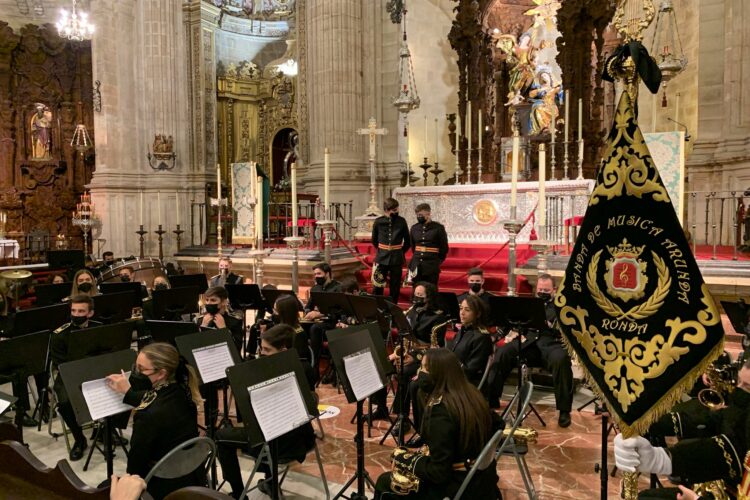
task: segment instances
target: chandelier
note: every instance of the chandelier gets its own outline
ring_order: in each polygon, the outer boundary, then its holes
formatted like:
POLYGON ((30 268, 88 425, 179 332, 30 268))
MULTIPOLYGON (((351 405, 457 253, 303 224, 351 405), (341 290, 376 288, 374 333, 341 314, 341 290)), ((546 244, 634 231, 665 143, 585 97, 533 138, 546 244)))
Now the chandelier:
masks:
POLYGON ((654 56, 661 71, 664 84, 664 90, 662 102, 663 107, 667 107, 666 87, 668 82, 684 70, 687 65, 687 59, 684 54, 677 24, 672 0, 663 0, 660 5, 656 20, 654 31, 654 36, 650 52, 654 56))
POLYGON ((88 13, 78 11, 78 0, 73 0, 72 12, 65 9, 61 9, 61 16, 56 25, 60 36, 75 41, 80 41, 90 39, 94 31, 94 26, 88 20, 88 13))
POLYGON ((399 78, 400 91, 398 96, 393 101, 393 105, 397 108, 399 112, 405 114, 420 107, 420 100, 416 86, 411 56, 407 41, 406 22, 406 11, 404 8, 402 21, 403 31, 402 41, 400 49, 399 78))

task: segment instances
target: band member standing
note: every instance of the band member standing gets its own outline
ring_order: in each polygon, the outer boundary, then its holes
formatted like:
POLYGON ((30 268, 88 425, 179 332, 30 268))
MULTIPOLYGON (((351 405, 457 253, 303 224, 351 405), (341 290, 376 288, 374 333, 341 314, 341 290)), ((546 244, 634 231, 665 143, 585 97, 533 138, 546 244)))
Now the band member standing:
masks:
POLYGON ((230 257, 221 257, 218 264, 219 274, 212 276, 209 280, 209 287, 223 286, 226 284, 242 284, 244 281, 244 276, 236 274, 231 271, 232 261, 230 257))
POLYGON ((411 246, 413 253, 408 269, 407 282, 413 283, 418 281, 431 283, 438 285, 441 264, 447 256, 449 248, 447 234, 443 225, 431 219, 431 209, 429 204, 421 203, 416 206, 415 210, 418 222, 411 227, 410 234, 411 246))
POLYGON ((468 276, 468 291, 458 296, 458 303, 461 304, 466 297, 473 294, 481 299, 489 309, 490 305, 489 300, 493 294, 485 290, 483 286, 485 281, 482 269, 476 267, 468 270, 467 274, 468 276))
POLYGON ((385 215, 377 218, 373 224, 372 243, 377 251, 372 271, 373 295, 383 295, 387 279, 389 290, 389 294, 394 303, 398 303, 400 293, 403 265, 405 261, 405 253, 411 245, 408 226, 404 218, 398 214, 399 202, 393 198, 387 198, 383 205, 385 215))

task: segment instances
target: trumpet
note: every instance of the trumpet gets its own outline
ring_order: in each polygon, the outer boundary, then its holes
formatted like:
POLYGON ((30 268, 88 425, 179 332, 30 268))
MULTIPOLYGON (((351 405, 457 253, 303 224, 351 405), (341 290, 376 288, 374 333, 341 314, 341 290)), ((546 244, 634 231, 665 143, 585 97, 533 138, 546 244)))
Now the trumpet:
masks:
POLYGON ((712 410, 716 410, 725 406, 727 398, 734 390, 737 384, 738 378, 739 367, 737 363, 730 363, 722 366, 712 363, 706 372, 711 387, 700 390, 698 394, 698 400, 705 406, 712 410))

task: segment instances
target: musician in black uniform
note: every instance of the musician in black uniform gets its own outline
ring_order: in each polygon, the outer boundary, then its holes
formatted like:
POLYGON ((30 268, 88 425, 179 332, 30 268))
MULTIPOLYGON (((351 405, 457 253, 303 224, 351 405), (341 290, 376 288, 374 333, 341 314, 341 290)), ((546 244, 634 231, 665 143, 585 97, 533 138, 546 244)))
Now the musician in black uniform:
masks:
MULTIPOLYGON (((107 376, 107 383, 113 390, 124 394, 123 402, 136 407, 133 416, 133 427, 127 465, 127 473, 145 477, 154 465, 174 447, 198 435, 197 404, 200 400, 197 375, 191 367, 187 366, 174 346, 167 343, 158 342, 147 345, 141 349, 129 379, 119 373, 107 376)), ((200 468, 176 479, 164 479, 154 476, 148 483, 148 492, 157 500, 180 488, 206 484, 204 475, 200 468)))
POLYGON ((317 377, 320 355, 326 331, 335 327, 335 322, 331 323, 320 320, 324 315, 317 308, 312 293, 315 292, 342 292, 341 284, 332 278, 332 269, 328 263, 322 262, 313 266, 313 273, 315 284, 310 290, 310 297, 304 309, 305 313, 304 320, 309 322, 316 321, 310 328, 310 343, 313 350, 313 355, 316 363, 315 372, 317 377))
MULTIPOLYGON (((261 446, 250 447, 248 443, 248 435, 244 426, 222 428, 217 431, 215 439, 218 448, 217 454, 224 479, 230 484, 233 498, 239 498, 244 488, 237 453, 237 449, 244 449, 251 455, 257 458, 261 451, 261 446)), ((312 449, 315 441, 315 436, 311 424, 307 423, 279 437, 276 442, 278 449, 279 460, 284 461, 296 460, 302 464, 308 451, 312 449)), ((294 332, 290 326, 280 324, 266 330, 261 334, 261 356, 267 356, 276 354, 292 348, 294 332)), ((310 363, 303 363, 306 377, 311 388, 314 387, 315 379, 310 363)), ((267 464, 261 463, 258 470, 266 474, 266 479, 270 479, 270 469, 267 464)), ((270 489, 268 483, 264 481, 258 485, 261 491, 270 495, 270 489)))
POLYGON ((398 303, 401 286, 403 264, 405 263, 405 253, 411 247, 408 226, 404 218, 398 214, 399 202, 393 198, 387 198, 384 202, 383 207, 385 215, 378 218, 374 221, 372 235, 372 244, 376 250, 376 254, 372 271, 373 295, 383 295, 387 280, 389 288, 389 293, 393 303, 398 303))
MULTIPOLYGON (((446 349, 431 349, 422 357, 420 384, 420 390, 425 396, 427 403, 423 421, 421 421, 420 434, 424 443, 429 446, 429 455, 411 453, 396 455, 394 459, 401 472, 407 471, 419 478, 419 487, 417 491, 404 496, 395 494, 391 488, 392 473, 385 473, 377 479, 375 499, 431 499, 454 498, 473 462, 490 439, 498 426, 481 394, 466 378, 459 361, 453 353, 446 349)), ((501 498, 495 461, 483 470, 477 470, 462 498, 489 500, 501 498)))
POLYGON ((493 350, 492 339, 487 327, 489 311, 482 300, 474 295, 469 295, 460 304, 459 314, 461 325, 452 344, 449 348, 455 353, 459 360, 468 380, 476 386, 480 382, 487 365, 487 361, 493 350))
POLYGON ((428 203, 419 203, 415 209, 418 222, 410 228, 410 240, 413 253, 408 269, 407 282, 428 282, 438 285, 441 264, 447 256, 449 248, 447 234, 443 225, 431 220, 431 209, 428 203))
POLYGON ((228 313, 228 294, 225 288, 220 286, 216 286, 207 289, 204 294, 205 308, 205 314, 196 318, 196 323, 200 326, 206 328, 222 329, 226 328, 230 330, 234 342, 239 352, 241 350, 244 339, 244 334, 242 326, 242 321, 228 313))
MULTIPOLYGON (((72 331, 88 328, 101 325, 102 324, 91 319, 94 315, 94 303, 91 296, 80 294, 72 297, 70 301, 71 314, 70 321, 52 332, 50 343, 50 354, 54 371, 59 365, 68 361, 68 338, 72 331)), ((58 401, 58 410, 74 438, 74 444, 69 453, 69 460, 74 461, 80 460, 87 446, 87 441, 80 426, 77 422, 65 388, 59 373, 55 378, 53 387, 58 401)))
MULTIPOLYGON (((558 423, 560 427, 568 427, 571 422, 571 412, 573 397, 573 384, 572 363, 569 355, 563 345, 556 327, 557 315, 552 301, 555 291, 554 280, 550 274, 541 274, 537 281, 536 296, 544 299, 548 328, 541 332, 530 332, 528 337, 522 340, 524 355, 527 362, 533 365, 542 363, 552 374, 557 409, 559 412, 558 423)), ((518 364, 518 340, 514 341, 516 333, 512 332, 505 336, 505 343, 496 353, 489 375, 487 391, 490 407, 499 407, 499 400, 507 377, 518 364)))
MULTIPOLYGON (((750 449, 750 359, 739 370, 737 387, 729 397, 728 407, 712 412, 712 417, 696 425, 685 425, 689 419, 682 419, 679 412, 676 420, 681 423, 679 431, 684 438, 673 446, 665 447, 653 446, 647 439, 640 437, 624 439, 618 434, 615 439, 615 458, 618 469, 625 471, 638 471, 669 476, 673 482, 690 487, 695 484, 723 480, 729 498, 747 498, 746 483, 739 495, 737 491, 744 476, 748 481, 747 454, 750 449)), ((642 491, 638 498, 677 498, 677 488, 642 491)))
POLYGON ((244 276, 236 274, 231 271, 232 261, 230 257, 220 257, 218 264, 219 274, 212 276, 209 280, 209 287, 223 286, 226 284, 243 284, 244 280, 244 276))
POLYGON ((468 295, 474 295, 482 299, 487 307, 490 308, 490 298, 493 294, 485 290, 483 286, 485 282, 483 271, 481 268, 474 267, 468 270, 467 274, 468 276, 468 290, 457 297, 459 305, 468 295))

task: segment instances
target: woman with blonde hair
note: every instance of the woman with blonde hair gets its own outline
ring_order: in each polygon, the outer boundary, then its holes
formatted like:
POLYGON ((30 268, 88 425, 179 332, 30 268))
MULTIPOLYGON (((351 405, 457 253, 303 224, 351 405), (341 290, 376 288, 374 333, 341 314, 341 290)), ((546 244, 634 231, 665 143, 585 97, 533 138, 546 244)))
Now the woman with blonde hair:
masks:
POLYGON ((76 272, 72 281, 72 288, 70 298, 80 294, 87 295, 91 297, 95 296, 99 294, 96 284, 96 280, 93 274, 86 269, 81 269, 76 272))
MULTIPOLYGON (((200 400, 197 376, 193 368, 187 365, 174 346, 167 343, 157 342, 145 346, 140 352, 132 369, 129 379, 122 374, 114 374, 107 377, 108 385, 114 390, 125 395, 122 401, 135 407, 130 452, 128 456, 127 473, 145 477, 153 465, 176 446, 198 435, 197 404, 200 400)), ((174 479, 152 478, 148 485, 148 492, 157 500, 163 498, 171 492, 186 486, 203 485, 206 479, 199 468, 187 475, 174 479)))

